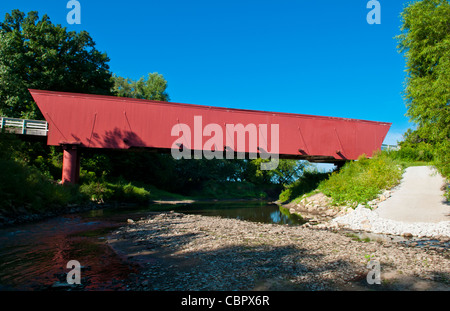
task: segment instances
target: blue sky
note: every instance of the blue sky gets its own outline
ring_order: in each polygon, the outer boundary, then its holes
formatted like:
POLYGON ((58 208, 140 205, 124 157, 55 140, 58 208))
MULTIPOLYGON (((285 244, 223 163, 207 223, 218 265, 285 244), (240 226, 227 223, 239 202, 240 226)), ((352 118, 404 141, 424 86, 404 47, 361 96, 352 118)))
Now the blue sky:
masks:
POLYGON ((47 12, 52 22, 76 31, 86 30, 90 33, 100 51, 106 52, 111 59, 109 64, 112 72, 120 76, 136 79, 156 71, 166 78, 171 101, 204 105, 352 118, 393 123, 385 142, 393 145, 411 125, 405 116, 406 108, 402 95, 405 77, 405 59, 397 52, 395 36, 400 33, 400 14, 409 0, 381 0, 381 24, 369 25, 365 19, 370 10, 366 8, 368 0, 327 0, 315 1, 307 0, 255 1, 215 0, 203 1, 191 0, 103 1, 81 0, 81 25, 69 25, 65 19, 70 10, 66 8, 68 0, 13 0, 0 3, 0 17, 2 21, 5 14, 16 8, 26 12, 36 9, 40 16, 47 12))

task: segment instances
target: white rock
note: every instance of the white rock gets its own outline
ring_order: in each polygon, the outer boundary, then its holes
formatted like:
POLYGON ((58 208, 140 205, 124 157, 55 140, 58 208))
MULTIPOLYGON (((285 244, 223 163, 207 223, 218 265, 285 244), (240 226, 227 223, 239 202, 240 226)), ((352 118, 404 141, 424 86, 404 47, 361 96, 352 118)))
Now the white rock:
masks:
POLYGON ((408 223, 381 218, 376 211, 372 211, 359 204, 356 209, 344 215, 336 217, 330 221, 330 224, 334 224, 356 230, 369 230, 376 233, 381 233, 399 235, 406 232, 410 233, 414 236, 425 236, 429 237, 444 236, 450 237, 450 221, 445 221, 437 223, 408 223))

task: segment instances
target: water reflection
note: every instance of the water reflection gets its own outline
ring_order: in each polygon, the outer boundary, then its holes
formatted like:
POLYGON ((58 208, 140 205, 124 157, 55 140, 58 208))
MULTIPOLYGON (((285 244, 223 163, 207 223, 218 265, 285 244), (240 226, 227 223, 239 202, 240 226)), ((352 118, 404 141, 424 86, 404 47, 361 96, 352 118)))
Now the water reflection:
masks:
POLYGON ((0 229, 0 290, 55 290, 58 283, 66 283, 66 273, 70 270, 65 267, 68 261, 74 259, 79 261, 83 267, 82 274, 83 289, 99 289, 103 290, 122 289, 124 284, 120 281, 126 278, 134 269, 113 253, 111 249, 102 241, 101 234, 118 225, 106 222, 92 221, 73 215, 74 216, 59 217, 38 223, 23 225, 19 227, 0 229), (89 234, 92 230, 96 230, 96 234, 89 234))
POLYGON ((299 216, 294 214, 290 214, 288 209, 282 207, 275 204, 269 204, 265 202, 219 202, 215 203, 205 202, 199 202, 197 203, 189 204, 177 206, 161 204, 155 207, 152 207, 152 210, 171 210, 178 212, 189 214, 198 214, 208 216, 217 216, 264 223, 269 223, 295 225, 305 224, 305 221, 299 216))

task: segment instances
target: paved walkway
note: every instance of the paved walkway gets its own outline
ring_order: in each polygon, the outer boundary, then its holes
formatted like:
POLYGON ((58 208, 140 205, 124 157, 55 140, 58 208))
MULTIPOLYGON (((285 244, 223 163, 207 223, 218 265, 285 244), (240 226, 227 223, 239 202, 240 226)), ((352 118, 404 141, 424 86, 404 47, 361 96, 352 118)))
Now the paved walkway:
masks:
POLYGON ((433 168, 429 166, 419 166, 415 167, 410 167, 406 169, 401 183, 394 191, 389 199, 380 203, 377 210, 380 217, 399 221, 412 223, 417 222, 433 222, 450 221, 450 204, 445 202, 444 192, 440 190, 445 182, 444 178, 433 168))

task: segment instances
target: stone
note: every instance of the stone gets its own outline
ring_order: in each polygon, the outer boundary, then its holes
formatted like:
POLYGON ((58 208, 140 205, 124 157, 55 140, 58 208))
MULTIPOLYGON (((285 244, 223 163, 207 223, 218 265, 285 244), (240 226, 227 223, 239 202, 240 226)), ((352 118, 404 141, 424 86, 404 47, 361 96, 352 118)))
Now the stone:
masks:
POLYGON ((361 221, 362 229, 365 230, 371 230, 372 227, 370 221, 368 219, 364 219, 366 220, 361 221))

